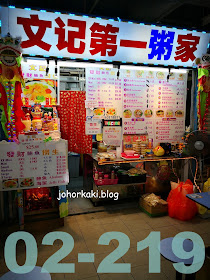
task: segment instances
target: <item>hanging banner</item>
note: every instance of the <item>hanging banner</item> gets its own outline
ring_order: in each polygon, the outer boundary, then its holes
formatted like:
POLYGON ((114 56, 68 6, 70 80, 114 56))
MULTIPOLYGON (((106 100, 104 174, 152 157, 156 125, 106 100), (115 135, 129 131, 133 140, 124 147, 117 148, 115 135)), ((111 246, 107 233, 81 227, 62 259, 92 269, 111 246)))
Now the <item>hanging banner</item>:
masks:
POLYGON ((6 35, 9 31, 12 36, 18 36, 22 38, 22 46, 23 54, 85 59, 116 61, 169 65, 186 66, 191 67, 197 58, 202 56, 206 52, 210 37, 210 33, 193 31, 182 29, 160 27, 153 25, 145 25, 141 23, 120 22, 112 19, 108 20, 96 18, 77 16, 70 14, 62 14, 40 11, 1 7, 0 12, 2 27, 2 35, 6 35))

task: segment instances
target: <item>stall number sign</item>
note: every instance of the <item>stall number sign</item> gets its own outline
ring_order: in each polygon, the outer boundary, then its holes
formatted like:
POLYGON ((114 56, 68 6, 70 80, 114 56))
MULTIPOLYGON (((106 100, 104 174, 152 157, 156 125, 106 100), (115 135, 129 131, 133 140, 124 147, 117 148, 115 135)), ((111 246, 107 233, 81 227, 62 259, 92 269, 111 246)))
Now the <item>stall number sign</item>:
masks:
POLYGON ((32 144, 20 144, 12 143, 0 144, 0 190, 6 191, 9 190, 26 189, 38 187, 44 187, 64 185, 68 184, 69 180, 67 152, 67 141, 63 140, 58 141, 53 141, 48 143, 40 142, 32 144))
POLYGON ((22 42, 21 46, 24 54, 41 55, 88 59, 97 59, 143 63, 176 65, 181 66, 192 66, 196 58, 201 56, 206 52, 209 41, 210 34, 199 32, 169 28, 122 22, 93 18, 86 18, 79 16, 38 11, 21 9, 12 9, 5 7, 1 7, 2 36, 4 36, 9 32, 14 37, 18 36, 22 38, 22 42))

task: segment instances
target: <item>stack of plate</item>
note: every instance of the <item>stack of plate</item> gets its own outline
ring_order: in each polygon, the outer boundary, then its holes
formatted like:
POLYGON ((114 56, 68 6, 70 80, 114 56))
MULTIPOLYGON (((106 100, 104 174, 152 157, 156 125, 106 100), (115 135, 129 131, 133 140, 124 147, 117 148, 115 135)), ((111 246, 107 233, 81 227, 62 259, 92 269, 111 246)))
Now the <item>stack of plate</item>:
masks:
POLYGON ((141 154, 141 144, 140 140, 137 140, 137 141, 133 143, 133 149, 136 153, 141 154))
POLYGON ((140 145, 141 151, 141 155, 145 155, 146 153, 147 144, 145 144, 141 143, 140 145))

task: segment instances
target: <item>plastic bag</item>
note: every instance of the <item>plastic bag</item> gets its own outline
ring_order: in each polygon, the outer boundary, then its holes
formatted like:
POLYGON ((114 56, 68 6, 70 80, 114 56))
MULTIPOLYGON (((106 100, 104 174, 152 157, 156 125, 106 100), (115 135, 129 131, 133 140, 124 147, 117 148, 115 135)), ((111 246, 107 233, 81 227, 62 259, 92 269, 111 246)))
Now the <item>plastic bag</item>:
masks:
POLYGON ((192 219, 196 214, 198 209, 196 203, 186 197, 186 194, 190 194, 193 193, 193 186, 192 182, 188 179, 185 183, 181 182, 177 187, 170 192, 167 199, 168 205, 168 213, 170 217, 178 219, 184 221, 192 219))

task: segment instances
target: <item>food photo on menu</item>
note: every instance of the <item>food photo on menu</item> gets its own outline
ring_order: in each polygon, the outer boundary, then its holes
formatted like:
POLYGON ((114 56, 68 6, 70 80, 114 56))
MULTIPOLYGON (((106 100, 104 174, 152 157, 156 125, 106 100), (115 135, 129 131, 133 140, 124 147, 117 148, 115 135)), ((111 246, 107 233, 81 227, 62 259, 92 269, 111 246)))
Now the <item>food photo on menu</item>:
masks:
POLYGON ((176 279, 207 280, 210 274, 210 116, 210 58, 208 23, 207 17, 209 6, 206 1, 199 3, 172 3, 158 2, 159 9, 151 2, 131 1, 129 7, 129 19, 123 19, 128 7, 121 3, 101 1, 66 2, 61 10, 62 3, 37 3, 33 0, 27 8, 19 2, 20 8, 15 6, 17 1, 10 1, 0 7, 0 24, 1 28, 0 45, 0 280, 55 280, 59 279, 102 280, 176 279), (157 22, 164 5, 165 12, 161 15, 164 26, 157 22), (176 25, 183 22, 182 29, 176 25), (184 20, 182 13, 188 15, 184 20))

